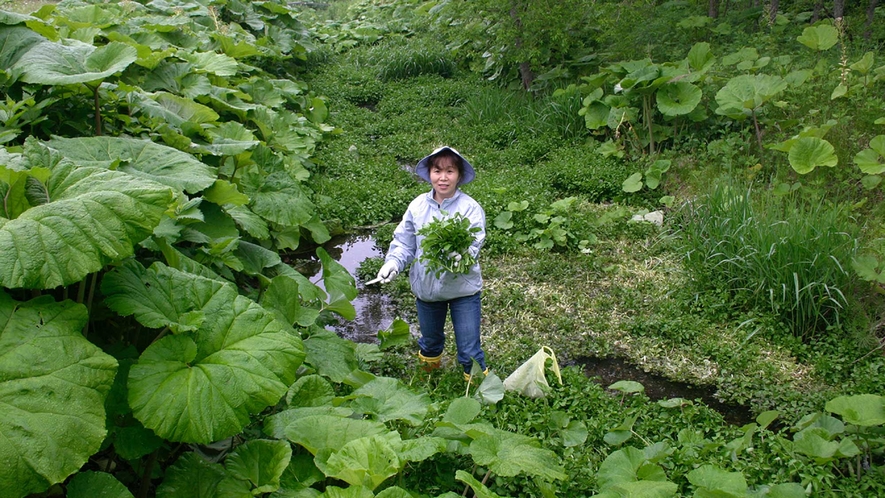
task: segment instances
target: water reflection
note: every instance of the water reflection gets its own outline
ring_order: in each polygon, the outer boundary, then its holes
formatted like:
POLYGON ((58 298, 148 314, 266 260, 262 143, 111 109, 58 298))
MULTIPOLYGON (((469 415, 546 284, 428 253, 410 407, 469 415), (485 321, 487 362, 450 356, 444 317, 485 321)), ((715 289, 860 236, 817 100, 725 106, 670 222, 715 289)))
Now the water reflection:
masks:
MULTIPOLYGON (((326 326, 343 338, 362 343, 378 343, 377 334, 379 330, 387 329, 396 317, 396 311, 390 297, 382 291, 380 286, 365 287, 356 274, 358 268, 363 261, 370 258, 383 256, 383 252, 376 246, 373 234, 349 234, 344 236, 334 237, 322 247, 357 280, 358 295, 352 303, 356 311, 356 317, 351 322, 340 318, 338 323, 326 326)), ((313 259, 296 266, 300 271, 309 276, 311 282, 323 288, 321 266, 318 260, 313 259)))

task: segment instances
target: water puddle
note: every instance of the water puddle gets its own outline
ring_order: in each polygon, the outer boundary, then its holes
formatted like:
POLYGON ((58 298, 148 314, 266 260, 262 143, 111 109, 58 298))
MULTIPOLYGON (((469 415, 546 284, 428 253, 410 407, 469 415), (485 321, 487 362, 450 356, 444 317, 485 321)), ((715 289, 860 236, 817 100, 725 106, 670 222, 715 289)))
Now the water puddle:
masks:
MULTIPOLYGON (((358 295, 352 303, 356 311, 356 317, 351 322, 340 318, 337 324, 328 325, 327 328, 334 331, 341 337, 359 343, 378 343, 377 334, 379 330, 387 329, 396 317, 396 311, 390 297, 381 291, 377 285, 367 289, 357 278, 358 295)), ((377 247, 372 234, 350 234, 336 237, 322 245, 324 249, 355 278, 359 266, 365 259, 383 256, 383 252, 377 247)), ((293 262, 293 266, 308 277, 315 284, 322 287, 321 263, 315 258, 293 262)))
POLYGON ((646 395, 654 401, 675 398, 681 398, 690 400, 700 399, 706 405, 720 413, 728 423, 740 426, 752 422, 754 418, 751 412, 747 407, 723 403, 714 396, 715 388, 694 385, 672 381, 657 375, 646 372, 622 359, 616 358, 604 358, 582 357, 574 362, 581 366, 588 377, 598 379, 603 388, 621 380, 630 380, 638 382, 644 386, 646 395))

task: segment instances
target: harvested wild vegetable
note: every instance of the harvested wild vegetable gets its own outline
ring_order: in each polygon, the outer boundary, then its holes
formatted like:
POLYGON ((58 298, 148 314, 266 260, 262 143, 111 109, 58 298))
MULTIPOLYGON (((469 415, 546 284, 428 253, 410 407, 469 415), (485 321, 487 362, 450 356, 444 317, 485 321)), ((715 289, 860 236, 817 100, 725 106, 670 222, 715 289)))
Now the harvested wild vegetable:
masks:
POLYGON ((460 212, 446 219, 447 213, 442 211, 443 218, 437 218, 423 227, 416 233, 424 237, 421 243, 422 254, 420 259, 438 278, 444 271, 459 274, 466 274, 477 261, 467 250, 475 240, 477 232, 481 231, 481 227, 471 227, 469 219, 460 212))

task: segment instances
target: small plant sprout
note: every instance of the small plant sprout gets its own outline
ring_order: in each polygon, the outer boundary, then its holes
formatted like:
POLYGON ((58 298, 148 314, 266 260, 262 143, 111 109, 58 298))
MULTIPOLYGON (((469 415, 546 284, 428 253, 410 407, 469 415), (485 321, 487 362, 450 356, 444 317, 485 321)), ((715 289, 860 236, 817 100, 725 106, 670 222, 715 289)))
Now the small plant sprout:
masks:
POLYGON ((641 383, 634 381, 626 381, 622 380, 608 386, 608 390, 618 391, 622 393, 621 400, 622 405, 627 394, 643 393, 645 389, 641 383))

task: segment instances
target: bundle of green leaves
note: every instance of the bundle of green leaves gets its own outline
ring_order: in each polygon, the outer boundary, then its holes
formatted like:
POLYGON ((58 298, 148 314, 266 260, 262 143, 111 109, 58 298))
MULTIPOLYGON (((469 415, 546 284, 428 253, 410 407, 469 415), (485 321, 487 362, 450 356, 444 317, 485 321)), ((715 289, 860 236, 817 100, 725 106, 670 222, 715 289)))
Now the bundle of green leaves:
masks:
POLYGON ((468 249, 475 240, 477 232, 481 231, 481 227, 472 227, 469 219, 459 212, 448 218, 448 213, 442 210, 442 217, 434 220, 421 228, 417 233, 424 237, 421 243, 422 254, 420 259, 438 278, 444 271, 459 274, 466 274, 477 260, 469 253, 468 249))

